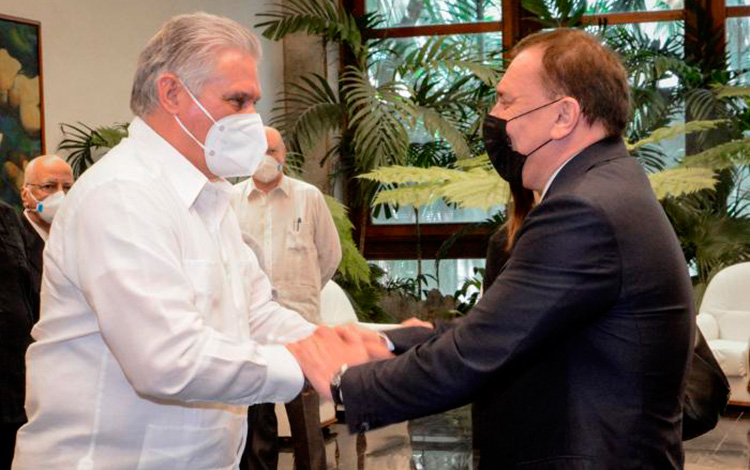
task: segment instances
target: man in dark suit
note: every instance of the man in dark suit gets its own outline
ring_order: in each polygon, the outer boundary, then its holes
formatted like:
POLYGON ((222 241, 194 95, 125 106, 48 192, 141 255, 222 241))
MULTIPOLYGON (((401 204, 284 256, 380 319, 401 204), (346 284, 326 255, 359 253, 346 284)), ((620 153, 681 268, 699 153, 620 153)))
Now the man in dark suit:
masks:
POLYGON ((43 268, 42 263, 42 255, 54 215, 57 209, 74 182, 74 178, 72 169, 68 162, 58 156, 50 154, 38 156, 29 162, 25 169, 24 176, 24 185, 21 192, 22 201, 25 209, 22 218, 22 234, 31 275, 33 291, 33 312, 35 321, 39 320, 39 298, 43 268))
POLYGON ((21 220, 16 210, 7 204, 0 202, 0 288, 0 470, 10 469, 17 430, 26 420, 24 409, 25 366, 24 357, 26 349, 31 342, 30 332, 34 321, 33 315, 34 295, 32 277, 22 234, 21 220))
POLYGON ((42 254, 56 210, 73 183, 73 173, 69 164, 61 158, 54 155, 43 155, 35 158, 26 166, 21 196, 25 210, 21 216, 8 204, 0 203, 0 277, 3 281, 0 285, 0 419, 0 470, 9 469, 12 461, 17 429, 27 421, 24 408, 25 390, 25 352, 31 341, 30 330, 39 317, 41 279, 42 275, 42 254))
POLYGON ((595 38, 581 31, 562 29, 529 36, 516 47, 513 60, 498 87, 498 101, 484 127, 488 154, 501 176, 540 193, 541 201, 528 215, 518 233, 507 265, 470 314, 456 324, 434 330, 395 330, 388 334, 399 357, 347 368, 341 364, 355 364, 370 340, 349 331, 321 331, 308 340, 289 345, 314 387, 344 404, 350 429, 362 430, 447 410, 470 402, 489 390, 490 415, 499 417, 494 433, 481 436, 480 469, 682 469, 684 457, 681 441, 682 397, 695 328, 692 291, 686 264, 676 237, 639 163, 629 156, 621 137, 629 116, 629 86, 621 61, 595 38))

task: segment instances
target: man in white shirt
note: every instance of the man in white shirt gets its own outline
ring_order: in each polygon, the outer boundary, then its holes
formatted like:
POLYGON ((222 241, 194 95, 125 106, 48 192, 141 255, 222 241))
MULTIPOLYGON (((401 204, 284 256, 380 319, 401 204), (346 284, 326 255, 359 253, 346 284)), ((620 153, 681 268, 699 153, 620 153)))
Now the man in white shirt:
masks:
POLYGON ((36 342, 28 349, 27 410, 30 420, 18 433, 14 470, 50 468, 88 470, 236 469, 245 441, 247 404, 289 401, 300 393, 304 379, 298 365, 283 343, 309 336, 316 327, 272 300, 271 286, 252 251, 243 243, 237 219, 230 207, 232 188, 224 177, 252 174, 266 151, 263 125, 254 107, 261 94, 256 68, 261 54, 258 39, 244 27, 225 18, 199 13, 171 18, 149 42, 140 55, 130 103, 136 116, 129 128, 129 137, 88 170, 71 190, 56 217, 45 252, 41 319, 31 332, 36 342))
MULTIPOLYGON (((271 280, 279 303, 302 314, 306 319, 316 324, 320 323, 320 293, 323 285, 331 279, 337 268, 342 256, 339 236, 323 195, 315 186, 284 175, 283 168, 286 162, 286 148, 279 131, 267 126, 265 132, 268 148, 263 161, 252 177, 236 185, 236 192, 233 202, 244 238, 258 253, 265 271, 271 280)), ((324 442, 320 426, 319 397, 312 387, 306 387, 298 397, 286 405, 294 446, 296 470, 323 470, 327 467, 324 442)), ((253 470, 275 469, 278 461, 277 428, 274 403, 253 405, 250 410, 248 443, 241 467, 253 470)))

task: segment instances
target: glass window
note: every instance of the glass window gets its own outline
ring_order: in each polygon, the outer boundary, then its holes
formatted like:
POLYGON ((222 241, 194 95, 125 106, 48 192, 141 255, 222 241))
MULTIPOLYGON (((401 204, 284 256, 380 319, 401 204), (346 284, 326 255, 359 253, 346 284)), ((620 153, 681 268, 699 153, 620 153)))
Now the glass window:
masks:
MULTIPOLYGON (((455 58, 460 54, 461 58, 480 61, 499 68, 502 60, 502 34, 498 32, 441 36, 419 36, 400 38, 392 38, 381 40, 372 46, 371 54, 369 60, 369 74, 374 85, 378 86, 394 80, 406 80, 419 78, 411 65, 415 65, 420 60, 424 62, 427 58, 419 56, 418 51, 423 48, 429 43, 434 44, 438 41, 442 41, 442 50, 451 48, 450 55, 455 58)), ((440 67, 432 70, 444 84, 443 88, 448 87, 465 73, 460 73, 447 67, 440 67)))
MULTIPOLYGON (((684 21, 668 21, 608 26, 603 32, 597 27, 586 28, 591 32, 601 31, 608 44, 622 56, 628 70, 633 92, 635 112, 628 131, 629 140, 635 141, 645 137, 658 127, 685 123, 685 110, 684 101, 680 98, 678 76, 669 69, 670 62, 679 63, 684 57, 684 21), (652 92, 656 85, 658 93, 652 92)), ((686 136, 682 135, 655 144, 663 155, 659 159, 659 165, 651 165, 650 169, 655 170, 657 166, 671 167, 685 155, 686 136)))
POLYGON ((501 4, 500 0, 366 0, 366 11, 380 14, 383 21, 379 26, 384 28, 447 24, 467 23, 487 21, 501 21, 501 4))
POLYGON ((750 6, 750 0, 726 0, 726 5, 729 6, 750 6))
MULTIPOLYGON (((729 64, 729 69, 737 71, 742 70, 747 71, 739 77, 739 83, 745 85, 750 85, 750 54, 750 17, 738 17, 736 18, 727 18, 726 23, 727 49, 729 64)), ((750 4, 750 0, 745 0, 748 4, 750 4)))
POLYGON ((674 10, 679 10, 684 8, 684 0, 619 0, 607 1, 599 0, 594 2, 590 2, 586 13, 593 14, 624 12, 655 11, 674 10))
MULTIPOLYGON (((422 264, 422 274, 427 277, 427 286, 421 288, 429 290, 437 287, 443 295, 454 295, 466 280, 476 277, 474 268, 483 268, 485 264, 485 259, 445 259, 440 261, 439 278, 439 283, 435 282, 436 273, 434 259, 423 259, 422 264)), ((388 279, 393 281, 411 279, 415 279, 418 274, 418 260, 376 260, 372 262, 384 270, 388 279)), ((474 292, 469 291, 468 295, 474 292)))
MULTIPOLYGON (((494 86, 488 86, 472 75, 468 70, 447 66, 439 60, 434 60, 436 66, 428 68, 413 66, 418 62, 430 61, 416 53, 427 46, 442 41, 442 49, 452 57, 477 61, 499 68, 501 59, 502 42, 501 33, 485 33, 436 37, 423 36, 382 40, 374 46, 369 69, 370 78, 374 85, 378 86, 395 81, 405 83, 415 92, 418 104, 436 109, 455 126, 464 130, 475 127, 494 100, 494 86)), ((444 166, 455 161, 455 156, 448 146, 436 140, 436 135, 426 131, 420 120, 408 128, 410 140, 413 144, 407 164, 423 167, 438 165, 444 166)), ((472 209, 456 209, 441 201, 419 209, 420 223, 458 223, 483 221, 496 212, 498 207, 487 211, 472 209)), ((384 211, 378 211, 372 222, 378 224, 404 224, 415 223, 417 217, 412 206, 405 206, 392 213, 393 217, 387 219, 384 211)), ((475 147, 474 152, 478 154, 480 149, 475 147)))
MULTIPOLYGON (((501 207, 493 207, 488 210, 474 209, 461 209, 452 207, 448 205, 443 201, 438 201, 430 205, 419 208, 419 224, 467 223, 481 222, 489 218, 503 208, 501 207)), ((397 211, 392 211, 390 218, 387 218, 382 210, 376 216, 373 214, 372 223, 378 225, 411 224, 416 224, 416 216, 413 206, 400 206, 397 211)))

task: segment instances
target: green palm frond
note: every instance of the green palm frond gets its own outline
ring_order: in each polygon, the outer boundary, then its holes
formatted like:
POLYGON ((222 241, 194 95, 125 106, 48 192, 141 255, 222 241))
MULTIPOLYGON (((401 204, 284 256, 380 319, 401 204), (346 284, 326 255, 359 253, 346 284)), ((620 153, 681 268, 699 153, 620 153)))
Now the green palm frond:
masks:
POLYGON ((335 224, 340 238, 342 253, 342 258, 338 268, 339 273, 351 282, 358 286, 362 284, 370 284, 370 269, 366 260, 359 251, 356 246, 352 237, 353 226, 347 214, 347 208, 340 202, 331 196, 325 195, 325 200, 335 224))
POLYGON ((724 119, 719 120, 701 121, 692 121, 682 124, 659 128, 655 130, 647 137, 627 146, 630 152, 646 145, 655 143, 682 135, 686 135, 712 129, 714 129, 730 121, 724 119))
POLYGON ((718 145, 695 155, 687 157, 682 165, 687 168, 695 168, 700 167, 720 170, 721 169, 729 168, 735 165, 750 165, 750 138, 733 141, 718 145))
POLYGON ((409 138, 404 124, 405 120, 410 119, 416 115, 416 111, 408 100, 402 96, 410 93, 400 84, 392 83, 379 87, 372 86, 365 71, 349 66, 343 77, 343 89, 346 93, 346 104, 350 127, 354 129, 353 142, 355 151, 358 155, 360 169, 370 169, 386 164, 391 164, 405 161, 409 143, 409 138))
POLYGON ((440 189, 440 185, 435 183, 424 183, 420 184, 410 184, 391 189, 382 190, 378 192, 373 202, 374 205, 381 204, 419 207, 428 205, 441 199, 440 189))
POLYGON ((304 32, 311 35, 321 35, 330 41, 347 43, 355 52, 361 51, 362 39, 360 29, 356 19, 336 0, 286 0, 279 4, 275 4, 272 10, 257 15, 270 19, 255 25, 259 28, 263 28, 263 36, 272 40, 280 40, 290 33, 304 32))
POLYGON ((112 126, 104 126, 93 128, 79 122, 77 126, 64 123, 60 125, 63 138, 58 146, 58 150, 69 152, 67 158, 77 179, 87 168, 94 164, 96 153, 113 147, 128 135, 128 124, 116 124, 112 126))
POLYGON ((488 86, 493 87, 499 82, 502 77, 502 72, 497 68, 490 65, 484 64, 478 61, 449 59, 446 59, 443 63, 445 67, 461 70, 466 70, 474 75, 488 86))
POLYGON ((728 86, 717 86, 713 87, 713 91, 719 99, 734 97, 750 97, 750 86, 728 86))
POLYGON ((465 170, 451 169, 440 167, 421 168, 398 166, 380 168, 359 177, 387 184, 402 184, 398 188, 381 190, 376 197, 376 203, 423 206, 443 199, 460 207, 486 209, 492 206, 506 204, 510 194, 508 185, 493 170, 481 167, 476 167, 465 170))
POLYGON ((717 180, 714 171, 707 168, 672 168, 656 173, 650 174, 649 178, 652 188, 658 199, 662 199, 668 196, 674 197, 695 192, 706 189, 712 189, 716 184, 717 180))
POLYGON ((429 132, 439 134, 451 147, 459 159, 471 157, 471 151, 462 132, 454 125, 434 109, 420 106, 416 108, 423 122, 425 129, 429 132))
POLYGON ((485 152, 484 154, 474 157, 466 159, 460 160, 455 163, 459 168, 468 169, 476 167, 480 167, 491 168, 491 164, 488 156, 485 152))
POLYGON ((380 167, 367 173, 360 175, 359 178, 365 179, 378 182, 382 184, 390 184, 394 183, 398 184, 411 183, 430 183, 441 184, 451 180, 457 171, 452 169, 441 167, 418 168, 399 165, 392 165, 394 166, 380 167))
POLYGON ((503 74, 496 68, 485 63, 481 57, 475 57, 465 51, 460 43, 451 42, 448 37, 438 37, 429 40, 422 46, 411 51, 402 58, 399 58, 400 64, 396 70, 400 76, 416 72, 423 73, 438 70, 457 72, 467 71, 475 76, 489 86, 495 86, 503 74))
POLYGON ((284 134, 293 138, 302 155, 310 153, 327 137, 329 132, 340 130, 343 119, 343 108, 336 95, 325 77, 317 74, 309 74, 299 78, 300 82, 290 84, 288 93, 272 111, 274 116, 271 122, 274 126, 282 130, 284 134), (295 110, 288 112, 287 109, 295 110))
POLYGON ((442 189, 443 196, 448 202, 457 204, 459 207, 488 209, 493 206, 506 204, 510 197, 510 189, 508 184, 498 176, 495 171, 482 168, 474 168, 463 172, 463 177, 445 184, 442 189))

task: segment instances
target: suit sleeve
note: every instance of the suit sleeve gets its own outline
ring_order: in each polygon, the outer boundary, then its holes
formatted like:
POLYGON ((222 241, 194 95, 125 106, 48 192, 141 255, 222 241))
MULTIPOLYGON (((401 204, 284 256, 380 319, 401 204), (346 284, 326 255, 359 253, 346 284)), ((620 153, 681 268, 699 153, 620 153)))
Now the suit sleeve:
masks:
POLYGON ((383 332, 388 338, 394 346, 393 352, 400 355, 416 345, 421 344, 433 337, 440 335, 459 324, 463 320, 459 318, 455 320, 447 322, 437 322, 434 329, 422 327, 407 327, 388 330, 383 332))
POLYGON ((536 355, 555 347, 556 341, 568 337, 615 304, 620 288, 621 264, 615 235, 606 217, 590 204, 577 198, 559 197, 542 203, 529 216, 520 234, 508 264, 475 307, 460 324, 422 343, 393 359, 350 368, 341 379, 347 422, 351 430, 364 430, 439 412, 469 403, 482 386, 491 379, 513 381, 515 370, 523 370, 533 363, 536 355))

